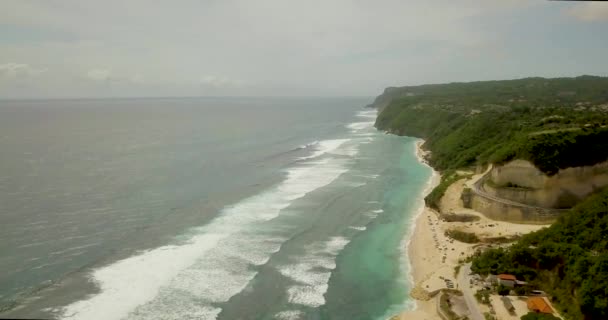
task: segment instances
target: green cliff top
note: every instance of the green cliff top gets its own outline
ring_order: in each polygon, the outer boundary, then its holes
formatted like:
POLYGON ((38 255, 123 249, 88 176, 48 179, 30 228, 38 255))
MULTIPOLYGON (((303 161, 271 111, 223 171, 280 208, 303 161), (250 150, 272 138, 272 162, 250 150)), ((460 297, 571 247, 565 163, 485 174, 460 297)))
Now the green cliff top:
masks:
POLYGON ((379 107, 381 111, 376 122, 376 128, 397 134, 426 138, 425 148, 432 151, 430 162, 436 169, 445 170, 489 163, 503 163, 513 159, 523 159, 531 161, 541 170, 550 175, 562 168, 595 164, 608 159, 608 77, 581 76, 574 78, 529 78, 514 80, 443 84, 390 88, 376 100, 373 106, 379 107))

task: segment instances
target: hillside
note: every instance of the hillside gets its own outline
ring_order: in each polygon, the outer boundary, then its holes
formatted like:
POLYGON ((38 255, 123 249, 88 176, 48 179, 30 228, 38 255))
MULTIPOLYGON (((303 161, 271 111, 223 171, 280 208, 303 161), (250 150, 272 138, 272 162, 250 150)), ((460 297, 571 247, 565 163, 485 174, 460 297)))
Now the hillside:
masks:
MULTIPOLYGON (((608 77, 581 76, 574 78, 530 78, 514 80, 428 85, 394 88, 387 89, 371 106, 380 110, 375 126, 390 133, 418 137, 426 140, 423 147, 431 152, 429 162, 436 169, 442 172, 442 181, 425 199, 427 205, 437 210, 439 201, 450 184, 462 178, 456 170, 490 164, 500 167, 517 159, 528 161, 541 172, 535 176, 559 177, 562 169, 600 164, 608 159, 608 77)), ((608 319, 608 189, 597 192, 601 185, 596 192, 565 213, 549 228, 527 235, 507 249, 502 248, 487 250, 473 259, 473 271, 482 274, 510 273, 549 293, 556 304, 569 320, 608 319)), ((524 185, 507 185, 507 187, 526 189, 524 185)))
POLYGON ((508 273, 530 282, 534 286, 551 294, 553 300, 570 319, 608 319, 608 189, 600 193, 590 197, 562 216, 551 227, 526 235, 515 244, 507 249, 493 249, 486 251, 473 260, 472 271, 482 274, 493 274, 508 273))
POLYGON ((426 139, 424 147, 432 152, 430 163, 439 170, 447 170, 488 163, 503 163, 516 158, 529 160, 545 173, 554 174, 561 168, 594 164, 608 159, 608 91, 608 77, 581 76, 576 78, 558 78, 554 79, 532 78, 513 80, 427 85, 387 89, 372 105, 381 109, 375 127, 395 134, 419 137, 426 139))

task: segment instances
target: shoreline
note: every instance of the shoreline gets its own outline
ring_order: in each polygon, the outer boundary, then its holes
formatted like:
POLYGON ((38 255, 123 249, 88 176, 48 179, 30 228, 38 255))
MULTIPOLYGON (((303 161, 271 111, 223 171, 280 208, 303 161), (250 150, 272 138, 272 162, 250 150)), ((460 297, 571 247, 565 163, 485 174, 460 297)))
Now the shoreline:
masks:
MULTIPOLYGON (((485 173, 479 173, 470 178, 463 178, 453 183, 446 191, 440 202, 440 212, 453 212, 477 216, 479 219, 474 222, 449 222, 441 220, 438 212, 426 206, 423 199, 421 205, 412 218, 413 222, 411 228, 408 232, 409 238, 405 240, 403 247, 409 269, 407 277, 412 286, 409 295, 416 307, 412 310, 403 312, 392 317, 391 320, 406 320, 410 319, 431 320, 441 320, 438 310, 435 293, 442 289, 449 288, 448 284, 450 280, 454 289, 458 289, 458 282, 456 278, 456 270, 462 259, 474 253, 482 243, 476 243, 470 244, 457 241, 446 236, 445 231, 454 229, 474 233, 481 238, 501 236, 517 236, 541 229, 545 225, 527 225, 491 220, 480 213, 462 206, 460 198, 461 193, 466 184, 480 178, 485 173)), ((440 181, 441 175, 431 167, 425 158, 429 152, 422 149, 423 140, 418 140, 416 144, 416 157, 420 163, 431 168, 432 173, 423 192, 424 196, 428 195, 440 181)))
POLYGON ((422 192, 421 202, 419 208, 414 211, 416 212, 412 218, 413 223, 408 231, 409 237, 406 238, 403 246, 405 259, 408 266, 407 280, 411 284, 412 288, 408 294, 415 306, 413 310, 403 312, 392 317, 393 320, 402 319, 441 319, 434 310, 434 304, 429 301, 422 301, 412 296, 422 278, 420 272, 420 256, 416 254, 418 252, 412 249, 417 242, 416 240, 419 236, 420 227, 424 222, 423 218, 428 209, 423 199, 439 184, 441 176, 433 167, 429 165, 425 157, 429 153, 421 148, 424 140, 419 139, 415 144, 415 154, 418 162, 430 168, 432 172, 422 192))
MULTIPOLYGON (((415 152, 417 160, 422 164, 430 168, 432 172, 422 192, 421 204, 412 218, 413 223, 412 224, 409 231, 410 236, 406 240, 404 248, 407 256, 410 259, 406 259, 409 267, 408 279, 412 286, 412 291, 419 279, 417 279, 415 270, 416 268, 413 262, 414 256, 411 251, 412 243, 418 227, 424 221, 419 221, 421 217, 427 210, 431 210, 426 205, 424 199, 440 182, 441 178, 441 174, 428 164, 428 162, 425 157, 429 152, 421 149, 425 141, 421 139, 415 143, 415 152)), ((416 307, 414 310, 418 309, 418 300, 414 299, 414 303, 416 307)))

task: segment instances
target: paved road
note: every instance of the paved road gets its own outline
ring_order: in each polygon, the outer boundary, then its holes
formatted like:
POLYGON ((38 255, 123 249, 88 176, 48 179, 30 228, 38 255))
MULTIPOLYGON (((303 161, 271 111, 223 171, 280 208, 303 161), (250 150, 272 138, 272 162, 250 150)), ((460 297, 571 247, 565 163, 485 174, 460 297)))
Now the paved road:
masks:
POLYGON ((483 185, 489 177, 488 170, 476 181, 471 184, 471 191, 476 194, 487 199, 491 200, 508 205, 527 208, 537 211, 539 213, 552 214, 564 212, 570 209, 560 209, 546 208, 535 206, 529 205, 522 203, 503 198, 498 197, 494 195, 490 194, 484 190, 483 185))
POLYGON ((463 296, 470 312, 469 319, 474 320, 483 320, 485 319, 480 310, 476 299, 473 292, 470 288, 470 278, 469 274, 471 273, 470 267, 472 263, 467 263, 461 267, 460 271, 457 278, 459 289, 463 292, 463 296))

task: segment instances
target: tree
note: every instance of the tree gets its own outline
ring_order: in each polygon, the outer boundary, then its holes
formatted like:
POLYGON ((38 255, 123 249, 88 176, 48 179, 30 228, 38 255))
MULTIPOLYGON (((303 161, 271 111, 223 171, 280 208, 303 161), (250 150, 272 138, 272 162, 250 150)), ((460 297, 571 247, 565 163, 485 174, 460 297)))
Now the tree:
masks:
POLYGON ((501 284, 500 284, 497 289, 498 294, 502 296, 505 296, 509 294, 510 290, 511 289, 507 287, 501 284))
POLYGON ((560 319, 550 314, 537 313, 533 312, 529 312, 529 313, 525 315, 520 318, 522 320, 558 320, 560 319))
POLYGON ((528 290, 523 286, 519 286, 521 287, 516 287, 514 290, 516 294, 521 296, 522 295, 526 295, 528 290))

